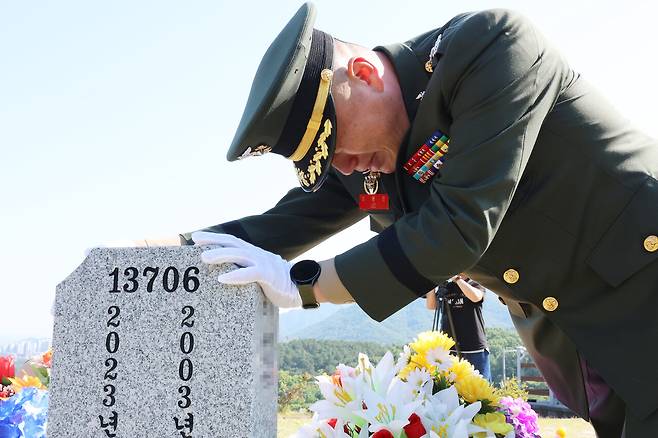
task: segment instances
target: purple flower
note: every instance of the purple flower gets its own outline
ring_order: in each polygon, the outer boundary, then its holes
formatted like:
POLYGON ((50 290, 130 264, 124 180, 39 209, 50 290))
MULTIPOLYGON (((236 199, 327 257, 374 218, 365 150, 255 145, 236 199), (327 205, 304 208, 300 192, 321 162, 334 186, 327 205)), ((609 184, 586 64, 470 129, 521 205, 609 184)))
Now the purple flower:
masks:
POLYGON ((535 438, 539 429, 537 420, 538 418, 536 413, 527 402, 520 398, 502 397, 499 403, 501 410, 505 415, 508 423, 514 427, 516 438, 535 438))

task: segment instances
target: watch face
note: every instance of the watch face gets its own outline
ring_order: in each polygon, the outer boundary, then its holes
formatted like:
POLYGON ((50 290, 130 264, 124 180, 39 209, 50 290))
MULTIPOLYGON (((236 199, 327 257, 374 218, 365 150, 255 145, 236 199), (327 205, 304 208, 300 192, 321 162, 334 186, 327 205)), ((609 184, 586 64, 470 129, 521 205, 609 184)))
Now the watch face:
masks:
POLYGON ((304 260, 295 264, 291 269, 290 274, 293 281, 299 284, 308 284, 316 279, 320 272, 320 265, 316 261, 310 260, 304 260))

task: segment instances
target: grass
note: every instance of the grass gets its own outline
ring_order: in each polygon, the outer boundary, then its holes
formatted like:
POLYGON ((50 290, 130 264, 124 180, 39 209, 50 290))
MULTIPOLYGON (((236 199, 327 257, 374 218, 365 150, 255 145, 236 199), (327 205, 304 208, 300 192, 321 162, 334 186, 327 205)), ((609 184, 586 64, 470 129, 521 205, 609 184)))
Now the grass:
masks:
POLYGON ((560 418, 540 418, 539 421, 540 431, 540 435, 545 438, 554 438, 556 435, 556 430, 561 426, 566 432, 566 438, 595 438, 596 436, 594 430, 590 424, 584 420, 579 418, 564 419, 560 418))
POLYGON ((311 421, 311 415, 307 413, 290 412, 286 413, 279 413, 277 420, 277 438, 286 438, 294 433, 303 425, 311 421))
MULTIPOLYGON (((589 423, 579 418, 564 419, 560 418, 540 418, 539 422, 540 430, 540 435, 544 438, 555 438, 557 428, 562 427, 566 433, 566 438, 595 438, 595 434, 593 429, 589 423)), ((310 421, 311 415, 307 413, 290 412, 284 414, 280 413, 278 416, 278 429, 277 438, 286 438, 293 434, 298 428, 310 421)))

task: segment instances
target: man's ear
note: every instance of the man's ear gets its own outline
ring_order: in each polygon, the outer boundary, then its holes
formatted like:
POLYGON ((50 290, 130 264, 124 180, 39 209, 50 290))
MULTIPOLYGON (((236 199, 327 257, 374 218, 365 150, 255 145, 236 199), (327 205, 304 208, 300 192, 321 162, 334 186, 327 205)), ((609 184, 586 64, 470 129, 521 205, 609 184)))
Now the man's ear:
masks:
POLYGON ((368 86, 373 87, 376 91, 380 92, 384 90, 384 83, 376 67, 368 60, 362 57, 353 57, 348 60, 347 71, 348 77, 351 79, 357 79, 365 82, 368 86))

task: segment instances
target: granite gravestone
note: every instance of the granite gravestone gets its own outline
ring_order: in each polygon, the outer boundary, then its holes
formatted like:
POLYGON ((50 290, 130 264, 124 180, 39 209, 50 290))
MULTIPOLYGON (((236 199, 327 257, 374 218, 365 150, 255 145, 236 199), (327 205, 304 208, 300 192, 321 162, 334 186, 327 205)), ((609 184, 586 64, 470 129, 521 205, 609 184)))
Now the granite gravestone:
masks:
POLYGON ((199 247, 162 247, 158 248, 95 248, 80 266, 57 287, 53 344, 54 351, 50 400, 48 438, 73 437, 276 437, 277 374, 276 351, 278 312, 256 285, 240 287, 223 285, 216 280, 218 274, 232 269, 230 265, 210 266, 201 263, 199 247))

